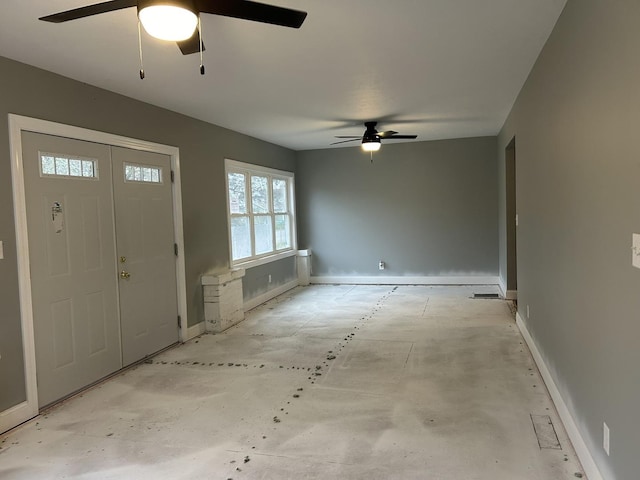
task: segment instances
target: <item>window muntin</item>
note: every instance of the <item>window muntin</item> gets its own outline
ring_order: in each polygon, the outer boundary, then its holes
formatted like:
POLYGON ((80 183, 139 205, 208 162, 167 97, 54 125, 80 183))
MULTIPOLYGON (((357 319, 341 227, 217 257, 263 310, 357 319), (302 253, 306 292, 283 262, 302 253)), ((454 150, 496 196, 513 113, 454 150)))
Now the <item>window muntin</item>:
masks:
POLYGON ((97 159, 78 157, 61 154, 39 152, 40 174, 44 177, 52 177, 73 178, 98 179, 98 163, 97 159))
POLYGON ((163 171, 162 167, 128 163, 124 163, 124 182, 135 182, 155 184, 163 184, 163 171))
POLYGON ((279 171, 233 161, 227 159, 226 168, 227 195, 232 264, 245 263, 293 250, 295 246, 294 228, 295 224, 293 198, 294 177, 292 173, 279 171))

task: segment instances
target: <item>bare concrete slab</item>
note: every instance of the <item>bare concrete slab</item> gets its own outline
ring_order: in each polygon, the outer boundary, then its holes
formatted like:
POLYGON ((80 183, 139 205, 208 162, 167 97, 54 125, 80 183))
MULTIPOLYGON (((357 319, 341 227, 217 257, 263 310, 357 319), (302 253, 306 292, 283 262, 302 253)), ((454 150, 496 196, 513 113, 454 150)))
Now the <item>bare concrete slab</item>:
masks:
MULTIPOLYGON (((173 349, 66 402, 0 439, 0 478, 12 480, 61 478, 82 479, 316 479, 569 480, 582 470, 529 353, 515 325, 508 304, 501 300, 471 299, 478 287, 463 287, 318 285, 296 289, 247 313, 246 320, 218 335, 206 335, 173 349), (532 417, 554 423, 558 448, 541 448, 532 417)), ((482 292, 491 293, 493 287, 483 287, 482 292)))

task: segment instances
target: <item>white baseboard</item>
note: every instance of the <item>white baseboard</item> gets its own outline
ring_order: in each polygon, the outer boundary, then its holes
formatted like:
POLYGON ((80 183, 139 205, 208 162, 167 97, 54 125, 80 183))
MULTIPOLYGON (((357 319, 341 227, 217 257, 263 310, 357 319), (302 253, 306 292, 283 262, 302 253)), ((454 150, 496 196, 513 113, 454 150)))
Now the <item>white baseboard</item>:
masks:
POLYGON ((563 398, 542 356, 528 330, 525 323, 519 313, 516 313, 516 322, 531 352, 535 362, 540 372, 567 433, 571 441, 588 479, 591 480, 603 480, 602 475, 597 466, 574 420, 572 415, 563 398))
POLYGON ((198 336, 203 334, 205 332, 206 328, 205 322, 201 322, 197 324, 187 328, 187 338, 183 340, 185 341, 185 342, 198 336))
POLYGON ((507 300, 517 300, 518 297, 517 290, 507 290, 505 294, 502 296, 507 300))
POLYGON ((517 300, 517 290, 508 290, 505 283, 503 278, 500 277, 498 286, 500 290, 500 293, 505 300, 517 300))
POLYGON ((258 296, 251 299, 244 303, 244 312, 248 311, 278 296, 300 285, 297 279, 290 282, 282 285, 266 292, 258 296))
POLYGON ((501 277, 499 277, 499 279, 498 286, 500 290, 500 294, 505 298, 506 298, 507 287, 506 284, 505 279, 501 277))
POLYGON ((0 434, 1 434, 38 415, 38 407, 34 409, 32 405, 25 401, 0 413, 0 434))
POLYGON ((310 279, 311 284, 350 284, 373 285, 499 285, 499 278, 496 276, 312 276, 310 279))

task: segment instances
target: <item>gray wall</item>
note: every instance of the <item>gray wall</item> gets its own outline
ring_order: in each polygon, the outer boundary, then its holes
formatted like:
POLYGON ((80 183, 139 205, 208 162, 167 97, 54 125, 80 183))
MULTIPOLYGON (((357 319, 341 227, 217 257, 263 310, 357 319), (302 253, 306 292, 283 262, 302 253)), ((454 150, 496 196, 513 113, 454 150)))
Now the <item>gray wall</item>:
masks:
POLYGON ((272 263, 255 267, 247 270, 243 282, 243 295, 245 303, 270 291, 289 283, 297 280, 296 257, 290 257, 272 263), (269 275, 271 275, 271 282, 269 282, 269 275))
POLYGON ((606 479, 628 480, 638 478, 640 368, 640 270, 631 267, 631 233, 640 233, 640 147, 637 130, 640 124, 640 3, 636 0, 570 0, 521 93, 499 137, 500 164, 504 163, 504 148, 515 134, 517 140, 518 266, 519 309, 585 439, 606 479), (611 428, 611 457, 607 457, 602 447, 603 421, 611 428), (526 320, 526 306, 530 306, 530 318, 526 320))
POLYGON ((498 195, 496 137, 484 137, 440 141, 387 144, 371 159, 359 147, 298 152, 296 179, 299 247, 312 249, 313 275, 360 276, 401 276, 498 275, 498 195), (378 260, 386 261, 387 270, 378 271, 378 260))
MULTIPOLYGON (((0 378, 0 412, 24 399, 24 387, 18 294, 14 221, 13 214, 7 114, 13 113, 179 147, 181 164, 188 310, 188 324, 193 325, 203 320, 202 293, 200 283, 200 274, 227 270, 229 263, 224 174, 224 157, 295 172, 295 155, 293 151, 174 113, 0 57, 0 240, 4 241, 5 259, 0 261, 0 378)), ((277 273, 282 269, 275 266, 277 273)))

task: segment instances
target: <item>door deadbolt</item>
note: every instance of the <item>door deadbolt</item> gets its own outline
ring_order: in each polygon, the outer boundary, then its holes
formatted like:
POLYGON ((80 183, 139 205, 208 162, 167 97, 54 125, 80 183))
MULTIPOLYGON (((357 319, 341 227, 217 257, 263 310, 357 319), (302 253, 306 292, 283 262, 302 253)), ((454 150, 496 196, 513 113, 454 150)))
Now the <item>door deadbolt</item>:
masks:
POLYGON ((121 256, 119 260, 120 260, 120 263, 126 263, 127 260, 125 256, 121 256))
POLYGON ((131 275, 130 274, 129 272, 123 270, 123 271, 120 272, 120 278, 125 279, 129 279, 131 275))

